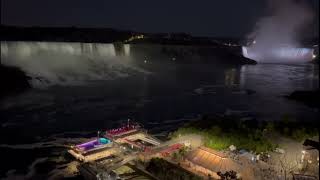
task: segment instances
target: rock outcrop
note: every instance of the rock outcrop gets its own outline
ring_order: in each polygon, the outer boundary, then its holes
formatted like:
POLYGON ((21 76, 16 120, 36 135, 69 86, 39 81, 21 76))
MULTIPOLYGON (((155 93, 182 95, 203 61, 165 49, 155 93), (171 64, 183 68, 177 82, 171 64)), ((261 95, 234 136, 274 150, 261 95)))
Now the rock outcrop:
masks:
POLYGON ((319 108, 320 102, 320 89, 313 91, 295 91, 288 96, 286 97, 289 99, 295 100, 303 103, 311 107, 319 108))
POLYGON ((7 66, 0 64, 1 79, 0 98, 3 98, 4 96, 11 95, 22 92, 26 90, 32 86, 28 83, 29 77, 22 71, 19 68, 7 66))

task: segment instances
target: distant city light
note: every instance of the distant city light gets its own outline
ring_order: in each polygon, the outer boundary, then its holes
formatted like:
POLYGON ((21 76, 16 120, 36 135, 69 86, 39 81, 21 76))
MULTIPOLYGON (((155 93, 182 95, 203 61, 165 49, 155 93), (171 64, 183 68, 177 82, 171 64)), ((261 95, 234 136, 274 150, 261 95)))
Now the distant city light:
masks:
POLYGON ((143 35, 136 35, 129 38, 129 39, 124 42, 130 42, 137 39, 142 39, 146 37, 143 35))

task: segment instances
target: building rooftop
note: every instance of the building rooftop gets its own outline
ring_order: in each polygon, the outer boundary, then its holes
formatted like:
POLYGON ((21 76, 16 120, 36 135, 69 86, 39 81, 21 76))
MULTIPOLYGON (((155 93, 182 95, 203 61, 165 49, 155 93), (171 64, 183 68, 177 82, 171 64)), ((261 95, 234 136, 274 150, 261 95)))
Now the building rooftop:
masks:
POLYGON ((218 152, 204 147, 200 147, 192 152, 187 156, 187 159, 191 162, 206 169, 210 170, 214 172, 224 172, 232 170, 239 172, 240 170, 240 166, 235 162, 231 159, 227 158, 224 154, 218 152))
POLYGON ((128 123, 128 125, 118 128, 109 130, 106 131, 106 137, 110 137, 112 138, 124 135, 130 133, 134 132, 140 129, 140 126, 138 125, 133 125, 128 123))

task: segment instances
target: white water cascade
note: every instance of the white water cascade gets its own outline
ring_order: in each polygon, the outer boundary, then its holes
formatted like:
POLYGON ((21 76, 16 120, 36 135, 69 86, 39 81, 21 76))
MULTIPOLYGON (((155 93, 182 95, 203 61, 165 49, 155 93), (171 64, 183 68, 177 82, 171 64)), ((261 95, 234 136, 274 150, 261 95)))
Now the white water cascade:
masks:
POLYGON ((247 58, 255 60, 258 62, 265 63, 265 62, 272 63, 303 63, 311 61, 315 55, 314 54, 314 50, 311 48, 307 48, 285 47, 262 47, 260 48, 259 46, 249 47, 243 46, 242 48, 242 52, 243 56, 247 57, 247 58))
POLYGON ((130 56, 130 45, 127 44, 123 45, 124 52, 122 56, 117 56, 117 53, 113 44, 90 43, 64 42, 9 42, 1 41, 1 64, 18 67, 32 78, 31 82, 33 86, 42 87, 50 85, 72 85, 81 84, 87 81, 94 80, 106 80, 127 76, 131 73, 140 71, 139 69, 133 66, 130 56))

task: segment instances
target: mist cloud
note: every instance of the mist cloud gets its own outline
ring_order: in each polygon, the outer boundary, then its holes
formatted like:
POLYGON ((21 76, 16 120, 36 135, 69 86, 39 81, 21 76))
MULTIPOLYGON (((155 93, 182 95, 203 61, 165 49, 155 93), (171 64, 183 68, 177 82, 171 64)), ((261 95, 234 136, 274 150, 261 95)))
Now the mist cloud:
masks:
POLYGON ((248 58, 254 58, 260 62, 273 61, 298 61, 302 59, 308 59, 312 58, 312 49, 302 48, 302 46, 298 41, 303 38, 305 29, 312 21, 314 16, 312 11, 304 1, 288 0, 268 0, 268 11, 269 15, 259 20, 253 32, 249 36, 250 39, 254 39, 253 43, 250 46, 250 48, 246 49, 248 58))

